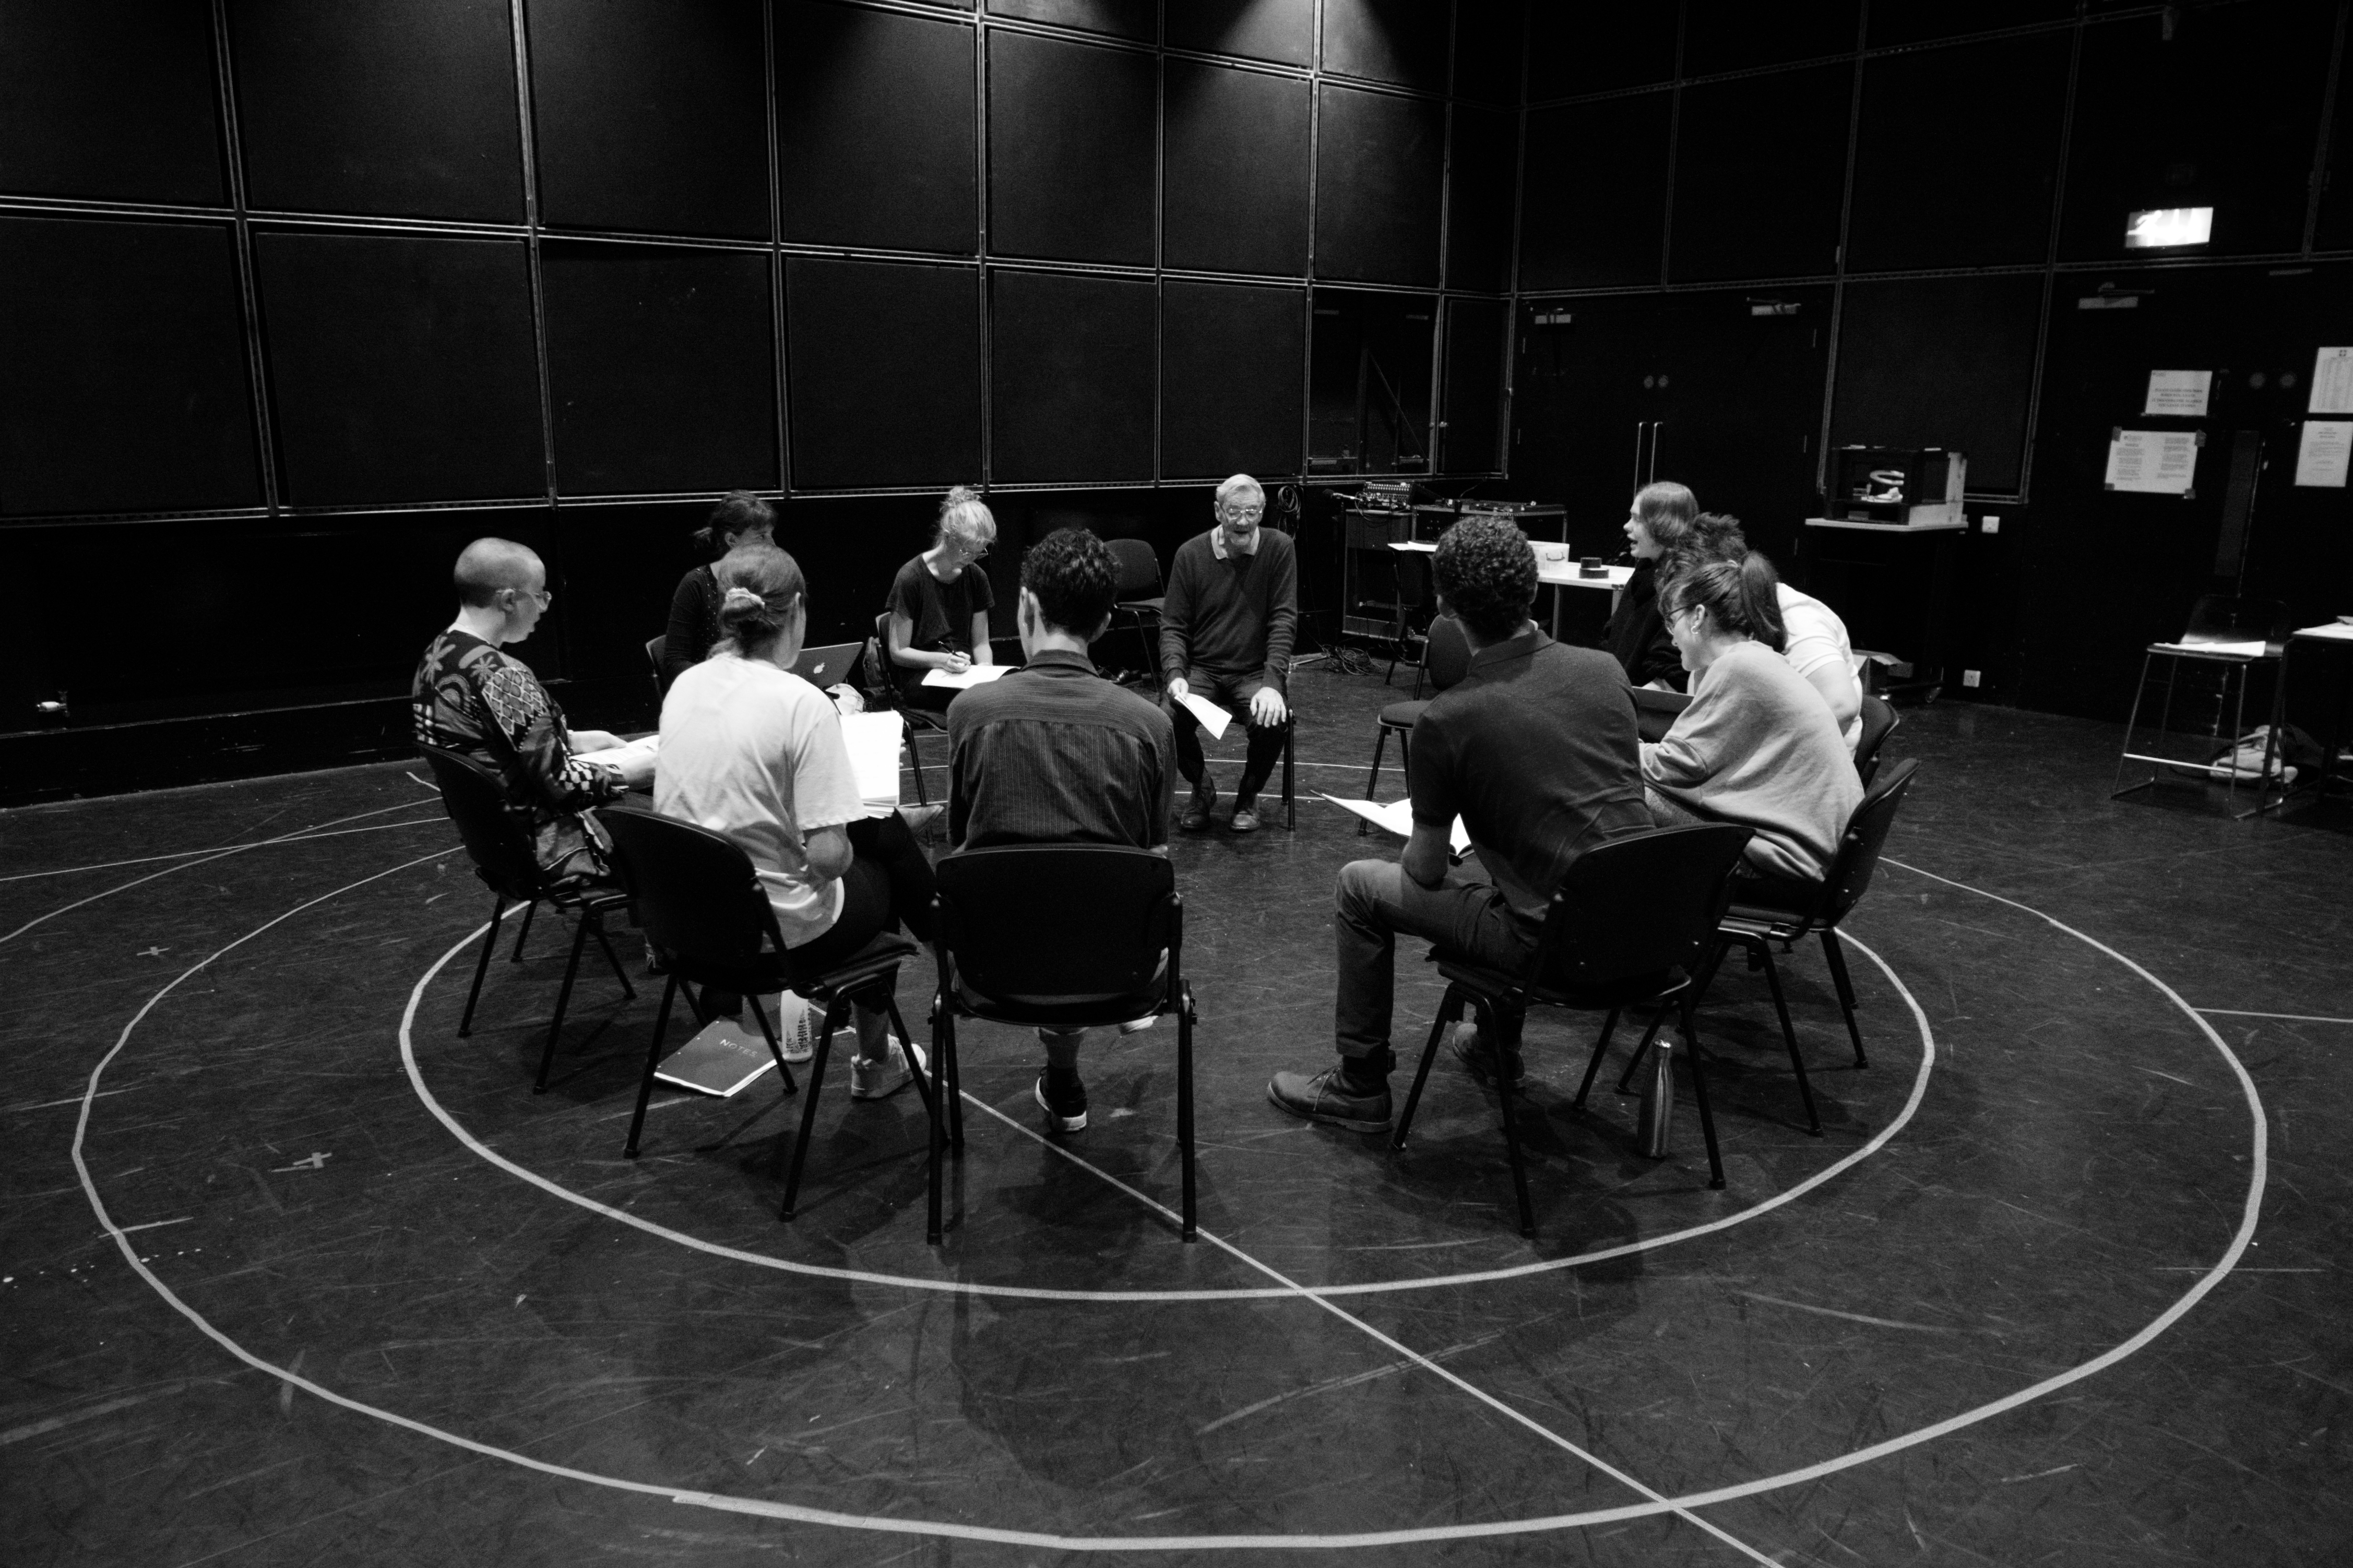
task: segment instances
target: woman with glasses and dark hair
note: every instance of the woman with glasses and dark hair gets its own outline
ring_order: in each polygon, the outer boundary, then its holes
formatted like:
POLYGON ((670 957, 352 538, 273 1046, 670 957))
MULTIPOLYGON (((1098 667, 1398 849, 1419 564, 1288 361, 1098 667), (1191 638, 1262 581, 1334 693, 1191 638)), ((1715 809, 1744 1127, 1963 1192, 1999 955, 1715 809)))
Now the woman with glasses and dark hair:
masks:
POLYGON ((688 571, 674 591, 662 656, 664 687, 706 658, 721 637, 719 614, 723 593, 714 577, 714 564, 741 544, 772 543, 776 517, 773 507, 750 491, 728 491, 714 506, 703 525, 691 535, 696 545, 709 554, 710 562, 688 571))
POLYGON ((957 689, 922 684, 930 670, 959 675, 976 664, 992 663, 988 616, 995 599, 989 579, 978 565, 997 536, 995 517, 975 490, 960 486, 950 489, 940 506, 931 547, 904 564, 893 579, 886 604, 888 655, 891 675, 902 703, 908 706, 944 711, 957 689))
POLYGON ((1778 598, 1778 578, 1767 558, 1751 551, 1736 561, 1715 561, 1677 573, 1662 592, 1663 621, 1692 679, 1693 700, 1661 740, 1640 747, 1646 801, 1658 826, 1732 821, 1756 829, 1745 853, 1748 868, 1757 875, 1810 883, 1822 880, 1862 789, 1827 700, 1781 654, 1788 637, 1778 598))

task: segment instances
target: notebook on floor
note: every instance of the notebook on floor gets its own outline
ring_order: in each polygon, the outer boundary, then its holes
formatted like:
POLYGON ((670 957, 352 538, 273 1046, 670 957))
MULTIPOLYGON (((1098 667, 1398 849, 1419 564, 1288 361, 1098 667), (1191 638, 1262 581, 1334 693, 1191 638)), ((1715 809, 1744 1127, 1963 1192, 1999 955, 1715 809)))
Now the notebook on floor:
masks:
POLYGON ((656 1080, 704 1094, 728 1098, 734 1095, 776 1066, 764 1041, 746 1037, 733 1021, 713 1020, 678 1050, 657 1064, 656 1080))

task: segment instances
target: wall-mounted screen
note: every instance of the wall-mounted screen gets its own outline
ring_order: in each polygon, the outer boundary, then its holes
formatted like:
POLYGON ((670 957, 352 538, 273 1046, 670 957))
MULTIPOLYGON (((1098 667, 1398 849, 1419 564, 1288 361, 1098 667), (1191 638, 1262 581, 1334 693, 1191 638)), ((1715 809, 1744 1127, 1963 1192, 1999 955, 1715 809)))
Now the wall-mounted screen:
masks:
POLYGON ((2137 211, 2130 214, 2125 242, 2126 248, 2158 248, 2206 244, 2211 240, 2214 209, 2210 206, 2137 211))

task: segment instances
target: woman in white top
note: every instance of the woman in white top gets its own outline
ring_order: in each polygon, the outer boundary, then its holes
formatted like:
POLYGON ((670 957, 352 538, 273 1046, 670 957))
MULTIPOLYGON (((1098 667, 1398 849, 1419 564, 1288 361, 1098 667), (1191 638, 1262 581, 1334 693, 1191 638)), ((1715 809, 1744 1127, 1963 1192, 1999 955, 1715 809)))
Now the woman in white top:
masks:
POLYGON ((1640 747, 1646 800, 1661 826, 1716 820, 1743 824, 1757 830, 1745 853, 1748 868, 1762 875, 1820 883, 1863 791, 1824 698, 1781 657, 1787 636, 1778 605, 1776 573, 1763 555, 1749 552, 1740 562, 1714 562, 1677 574, 1662 593, 1667 626, 1692 677, 1694 699, 1661 740, 1640 747))
MULTIPOLYGON (((807 633, 807 594, 803 574, 789 555, 765 542, 733 550, 715 568, 723 638, 708 659, 679 675, 663 704, 654 792, 658 812, 724 833, 746 849, 774 908, 780 934, 797 964, 813 973, 838 965, 902 922, 920 940, 928 938, 934 882, 929 865, 905 822, 894 812, 871 818, 859 792, 836 709, 825 693, 790 671, 807 633)), ((861 1008, 855 1013, 860 1046, 852 1074, 853 1098, 880 1098, 908 1082, 907 1063, 888 1037, 884 1015, 861 1008)), ((706 1010, 738 1011, 738 998, 706 996, 706 1010)))

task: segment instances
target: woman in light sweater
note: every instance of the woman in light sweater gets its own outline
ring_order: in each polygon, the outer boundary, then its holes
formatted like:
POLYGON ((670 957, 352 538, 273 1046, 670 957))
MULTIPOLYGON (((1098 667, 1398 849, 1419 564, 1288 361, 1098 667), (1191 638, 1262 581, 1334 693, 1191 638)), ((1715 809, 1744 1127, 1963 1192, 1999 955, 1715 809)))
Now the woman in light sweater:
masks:
POLYGON ((1778 602, 1778 578, 1768 560, 1752 551, 1737 561, 1716 561, 1679 574, 1662 593, 1666 622, 1692 679, 1693 700, 1660 742, 1641 747, 1647 803, 1661 826, 1724 820, 1756 829, 1745 854, 1749 869, 1767 876, 1814 883, 1822 880, 1862 788, 1827 700, 1780 656, 1787 637, 1778 602))

